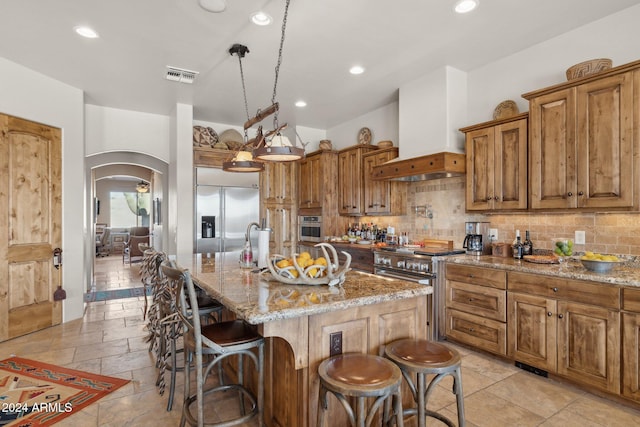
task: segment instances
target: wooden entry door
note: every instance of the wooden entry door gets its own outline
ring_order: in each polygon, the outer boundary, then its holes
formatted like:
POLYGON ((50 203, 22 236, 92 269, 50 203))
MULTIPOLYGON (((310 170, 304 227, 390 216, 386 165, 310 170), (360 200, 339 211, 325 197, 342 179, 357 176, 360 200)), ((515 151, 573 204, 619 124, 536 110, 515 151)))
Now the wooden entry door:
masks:
POLYGON ((62 301, 54 301, 53 293, 61 283, 62 265, 58 271, 53 265, 53 249, 62 247, 61 130, 15 117, 0 114, 0 342, 60 323, 62 316, 62 301))

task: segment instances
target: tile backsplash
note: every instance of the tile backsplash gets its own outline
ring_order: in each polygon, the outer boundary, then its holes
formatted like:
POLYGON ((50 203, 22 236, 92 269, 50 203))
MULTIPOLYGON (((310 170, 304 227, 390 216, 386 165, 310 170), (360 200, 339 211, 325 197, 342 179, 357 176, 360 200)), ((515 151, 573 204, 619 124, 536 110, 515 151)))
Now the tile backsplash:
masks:
POLYGON ((576 251, 591 250, 595 252, 629 255, 640 255, 640 213, 536 213, 528 212, 512 214, 469 214, 465 212, 465 176, 410 183, 407 200, 407 215, 400 217, 394 217, 397 230, 408 232, 411 239, 416 240, 427 238, 454 240, 456 247, 461 247, 465 235, 464 226, 465 221, 487 221, 498 230, 498 241, 507 242, 513 241, 516 229, 520 230, 523 237, 525 230, 530 230, 532 240, 536 249, 552 249, 552 239, 560 237, 573 239, 576 230, 585 231, 585 245, 575 245, 576 251), (425 215, 423 208, 427 208, 425 215))

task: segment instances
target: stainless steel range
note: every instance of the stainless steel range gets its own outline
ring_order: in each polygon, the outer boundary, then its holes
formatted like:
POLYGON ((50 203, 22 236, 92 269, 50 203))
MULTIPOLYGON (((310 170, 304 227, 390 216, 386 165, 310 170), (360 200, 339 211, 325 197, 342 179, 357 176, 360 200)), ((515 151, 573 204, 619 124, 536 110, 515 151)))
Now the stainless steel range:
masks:
POLYGON ((426 247, 413 249, 390 247, 384 247, 374 251, 374 273, 378 275, 388 277, 417 282, 434 288, 433 295, 428 299, 429 339, 437 339, 442 336, 440 329, 440 323, 444 321, 441 315, 444 299, 444 280, 438 281, 437 263, 433 258, 439 256, 465 254, 465 250, 455 250, 437 247, 433 248, 426 247))

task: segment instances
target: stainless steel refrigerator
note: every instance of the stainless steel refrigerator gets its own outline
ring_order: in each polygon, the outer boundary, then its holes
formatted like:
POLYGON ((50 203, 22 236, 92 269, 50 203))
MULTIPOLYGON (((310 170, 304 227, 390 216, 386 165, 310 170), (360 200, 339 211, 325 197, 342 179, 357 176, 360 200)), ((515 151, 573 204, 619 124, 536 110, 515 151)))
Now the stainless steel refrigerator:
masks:
MULTIPOLYGON (((256 184, 244 187, 202 184, 198 183, 196 187, 196 252, 201 253, 230 252, 238 252, 239 257, 245 242, 245 235, 248 225, 253 222, 260 223, 259 214, 259 191, 256 184)), ((258 244, 258 234, 254 227, 251 234, 251 240, 254 252, 258 244)), ((226 182, 231 182, 227 178, 226 182)))

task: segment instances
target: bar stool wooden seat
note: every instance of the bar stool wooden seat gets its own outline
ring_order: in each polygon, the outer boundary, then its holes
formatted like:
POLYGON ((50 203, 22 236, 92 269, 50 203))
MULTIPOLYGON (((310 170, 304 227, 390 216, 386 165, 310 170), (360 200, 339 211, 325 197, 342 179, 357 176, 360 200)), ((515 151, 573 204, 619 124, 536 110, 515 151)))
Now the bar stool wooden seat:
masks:
POLYGON ((320 381, 318 406, 317 427, 323 427, 328 404, 327 393, 331 392, 338 399, 345 409, 352 427, 361 427, 370 426, 381 405, 384 403, 383 418, 383 424, 388 424, 392 417, 396 417, 397 426, 403 427, 401 390, 402 380, 402 375, 397 366, 382 357, 365 354, 350 353, 332 357, 321 362, 318 370, 320 381), (369 409, 365 409, 366 398, 376 397, 369 409), (349 395, 356 398, 356 409, 352 407, 348 399, 349 395), (392 414, 390 409, 393 404, 392 414))
POLYGON ((399 366, 410 388, 417 406, 413 408, 404 409, 404 416, 417 415, 419 427, 424 427, 428 416, 438 419, 451 427, 455 427, 454 423, 448 418, 434 411, 427 409, 428 398, 438 383, 448 375, 453 377, 453 392, 456 396, 458 421, 458 427, 465 427, 465 421, 461 372, 461 358, 457 351, 440 343, 419 339, 401 339, 388 344, 385 349, 385 356, 399 366), (435 375, 433 379, 426 385, 427 375, 435 375), (417 386, 411 377, 415 375, 417 382, 417 386))

